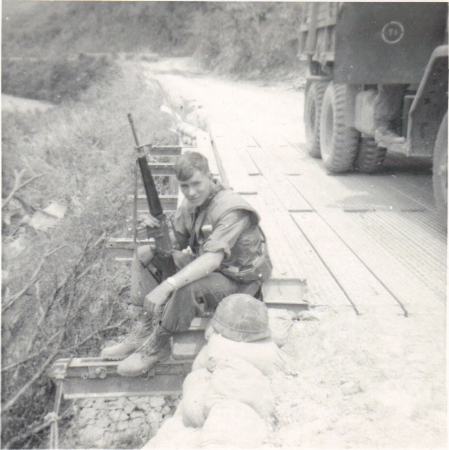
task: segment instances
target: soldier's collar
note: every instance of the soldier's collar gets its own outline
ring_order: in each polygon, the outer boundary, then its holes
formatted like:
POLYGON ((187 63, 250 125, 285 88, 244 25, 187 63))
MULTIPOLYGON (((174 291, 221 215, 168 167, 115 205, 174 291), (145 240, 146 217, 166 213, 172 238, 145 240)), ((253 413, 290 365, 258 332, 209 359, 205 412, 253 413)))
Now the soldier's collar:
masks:
POLYGON ((217 193, 222 190, 225 189, 220 180, 216 179, 212 179, 213 184, 211 192, 209 196, 203 204, 196 208, 195 209, 196 213, 208 207, 211 202, 217 193))

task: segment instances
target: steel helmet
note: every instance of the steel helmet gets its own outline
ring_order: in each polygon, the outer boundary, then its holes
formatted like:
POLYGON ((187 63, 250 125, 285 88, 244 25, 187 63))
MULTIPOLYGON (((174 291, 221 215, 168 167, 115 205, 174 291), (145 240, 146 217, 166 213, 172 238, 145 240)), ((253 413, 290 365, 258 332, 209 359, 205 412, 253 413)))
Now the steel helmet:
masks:
POLYGON ((268 313, 266 305, 262 302, 247 294, 237 293, 224 298, 218 305, 211 323, 216 332, 229 339, 241 342, 250 342, 266 338, 272 336, 268 324, 268 313))

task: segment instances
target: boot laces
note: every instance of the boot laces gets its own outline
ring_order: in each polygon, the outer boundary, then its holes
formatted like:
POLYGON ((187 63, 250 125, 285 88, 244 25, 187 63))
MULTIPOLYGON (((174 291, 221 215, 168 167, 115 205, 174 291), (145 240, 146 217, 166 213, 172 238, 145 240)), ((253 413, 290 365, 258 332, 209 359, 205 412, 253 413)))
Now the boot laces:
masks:
POLYGON ((167 332, 156 329, 148 338, 142 345, 137 352, 144 354, 142 355, 148 356, 152 355, 164 349, 169 343, 170 338, 172 334, 167 332))
POLYGON ((125 338, 124 337, 123 343, 126 343, 134 341, 136 339, 142 338, 145 331, 147 328, 148 332, 144 334, 147 336, 152 333, 153 324, 151 319, 145 317, 139 316, 134 321, 132 325, 131 330, 125 338))

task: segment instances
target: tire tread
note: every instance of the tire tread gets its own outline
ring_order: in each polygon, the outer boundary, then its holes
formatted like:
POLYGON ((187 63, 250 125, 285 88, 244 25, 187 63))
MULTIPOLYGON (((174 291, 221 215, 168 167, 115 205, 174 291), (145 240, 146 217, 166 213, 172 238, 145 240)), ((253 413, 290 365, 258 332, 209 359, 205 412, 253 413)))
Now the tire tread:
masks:
MULTIPOLYGON (((360 134, 356 129, 345 125, 345 118, 346 100, 347 94, 346 89, 346 85, 335 85, 330 82, 325 95, 333 96, 335 106, 334 111, 334 128, 333 147, 330 154, 323 158, 325 167, 332 172, 338 173, 347 171, 351 169, 355 160, 358 151, 360 134)), ((321 119, 323 123, 323 113, 321 119)))
POLYGON ((375 171, 381 167, 385 158, 387 150, 386 148, 378 146, 374 139, 370 138, 366 138, 361 140, 359 152, 358 153, 354 164, 354 168, 360 172, 365 173, 371 173, 375 171))
MULTIPOLYGON (((310 156, 317 158, 321 158, 320 137, 320 119, 323 100, 325 91, 328 83, 326 82, 312 82, 307 95, 306 102, 310 101, 310 96, 314 94, 315 100, 315 124, 314 129, 315 133, 311 136, 307 136, 307 142, 308 152, 310 156)), ((304 120, 305 124, 309 118, 304 116, 304 120)), ((307 116, 307 105, 306 107, 305 113, 307 116)))

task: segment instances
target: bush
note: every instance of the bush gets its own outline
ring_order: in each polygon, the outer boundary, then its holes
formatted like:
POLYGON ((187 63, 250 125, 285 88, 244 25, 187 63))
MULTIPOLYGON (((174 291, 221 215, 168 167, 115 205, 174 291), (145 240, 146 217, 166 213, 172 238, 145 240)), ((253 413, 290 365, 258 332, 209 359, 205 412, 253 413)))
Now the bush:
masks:
POLYGON ((205 67, 228 73, 248 74, 255 71, 260 74, 274 69, 298 67, 299 63, 297 59, 299 28, 303 5, 299 3, 240 3, 232 3, 210 4, 207 14, 195 12, 192 27, 199 43, 195 54, 205 67))
POLYGON ((300 19, 305 3, 293 2, 120 2, 44 2, 36 7, 31 1, 28 10, 18 2, 4 2, 2 51, 4 56, 43 56, 74 52, 134 52, 138 50, 174 56, 195 55, 205 67, 225 73, 233 73, 256 77, 280 68, 287 71, 300 65, 297 56, 300 19))
POLYGON ((21 97, 47 101, 58 104, 65 100, 78 100, 83 92, 94 84, 99 82, 112 72, 118 70, 118 66, 105 56, 99 58, 80 54, 77 58, 73 59, 62 57, 46 60, 31 60, 27 59, 13 60, 5 60, 2 66, 2 92, 8 94, 21 97))

